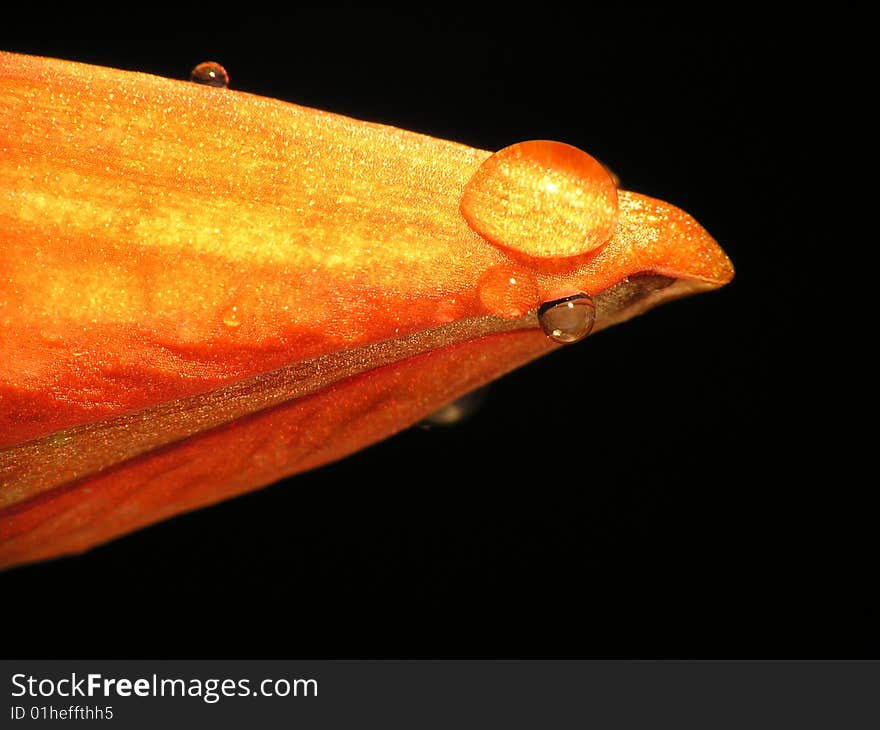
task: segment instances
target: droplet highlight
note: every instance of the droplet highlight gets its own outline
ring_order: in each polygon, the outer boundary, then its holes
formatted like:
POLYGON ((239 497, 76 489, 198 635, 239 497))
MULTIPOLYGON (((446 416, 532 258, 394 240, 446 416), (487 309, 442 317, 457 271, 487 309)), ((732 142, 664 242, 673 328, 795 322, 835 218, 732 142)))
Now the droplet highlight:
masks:
POLYGON ((489 268, 480 278, 478 282, 479 297, 483 305, 492 313, 503 318, 516 319, 533 310, 540 300, 536 279, 532 273, 525 269, 511 265, 501 264, 489 268))
POLYGON ((190 76, 191 81, 204 85, 221 88, 227 88, 229 84, 229 76, 226 70, 221 64, 211 61, 207 61, 199 64, 192 69, 190 76))
POLYGON ((595 321, 595 306, 591 297, 584 293, 579 293, 544 303, 538 310, 538 319, 545 334, 554 341, 563 344, 569 344, 580 341, 590 334, 595 321))
POLYGON ((607 170, 599 161, 580 149, 560 142, 538 140, 519 143, 503 149, 486 159, 465 186, 460 206, 461 212, 472 229, 495 245, 536 259, 555 259, 584 255, 603 245, 615 234, 618 216, 617 187, 607 170))

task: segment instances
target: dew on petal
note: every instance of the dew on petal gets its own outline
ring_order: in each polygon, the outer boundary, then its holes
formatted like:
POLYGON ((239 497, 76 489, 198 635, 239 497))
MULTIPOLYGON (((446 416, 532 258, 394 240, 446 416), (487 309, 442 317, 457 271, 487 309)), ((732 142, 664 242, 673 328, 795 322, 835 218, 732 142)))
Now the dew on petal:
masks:
POLYGON ((591 297, 583 293, 579 293, 544 303, 538 310, 538 319, 545 334, 551 339, 562 344, 570 344, 584 339, 592 330, 595 320, 595 306, 591 297))
POLYGON ((528 270, 513 265, 501 264, 489 268, 480 278, 478 284, 479 297, 484 306, 492 313, 503 318, 515 319, 524 315, 535 308, 540 300, 535 276, 528 270))
POLYGON ((586 254, 606 243, 614 235, 618 217, 617 187, 607 169, 593 157, 577 148, 560 142, 539 140, 519 143, 503 149, 486 159, 466 185, 460 205, 461 212, 473 230, 497 246, 534 258, 564 258, 586 254))
POLYGON ((222 317, 223 324, 227 327, 232 328, 236 328, 240 326, 241 322, 239 306, 233 305, 224 310, 222 317))
POLYGON ((221 64, 211 61, 207 61, 199 64, 192 69, 190 76, 191 81, 204 85, 221 88, 227 88, 229 84, 229 77, 227 71, 221 64))

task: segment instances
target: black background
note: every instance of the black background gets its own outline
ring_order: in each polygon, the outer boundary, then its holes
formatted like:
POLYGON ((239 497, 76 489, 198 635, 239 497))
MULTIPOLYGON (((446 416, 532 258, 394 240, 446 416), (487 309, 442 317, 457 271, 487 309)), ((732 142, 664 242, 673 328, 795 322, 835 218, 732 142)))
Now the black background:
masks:
POLYGON ((5 17, 0 48, 183 78, 199 60, 219 59, 231 73, 232 87, 493 149, 532 138, 560 139, 585 149, 615 168, 626 187, 672 202, 694 215, 727 250, 739 271, 733 284, 720 292, 678 302, 527 367, 495 384, 484 408, 469 422, 451 430, 411 430, 336 464, 203 511, 179 517, 76 557, 2 573, 3 655, 41 657, 635 656, 650 657, 877 656, 869 591, 876 577, 861 503, 830 440, 839 428, 822 409, 830 384, 818 366, 827 304, 818 253, 830 244, 823 223, 828 203, 816 195, 817 162, 836 114, 826 86, 836 33, 828 18, 674 14, 658 10, 585 11, 580 18, 537 5, 528 15, 478 13, 472 8, 389 11, 330 9, 248 19, 206 5, 201 16, 159 15, 138 4, 117 17, 84 14, 5 17))

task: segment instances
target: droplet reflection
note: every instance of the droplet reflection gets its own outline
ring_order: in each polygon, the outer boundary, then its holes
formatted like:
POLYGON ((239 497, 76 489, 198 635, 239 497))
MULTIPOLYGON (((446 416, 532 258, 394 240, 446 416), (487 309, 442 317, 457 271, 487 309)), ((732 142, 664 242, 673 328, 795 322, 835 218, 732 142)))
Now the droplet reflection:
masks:
POLYGON ((489 388, 485 386, 468 393, 447 404, 421 421, 419 425, 424 428, 453 426, 467 420, 477 412, 485 402, 489 388))
POLYGON ((201 63, 194 67, 190 75, 190 79, 194 82, 204 85, 221 88, 227 88, 229 83, 229 77, 227 72, 223 66, 216 62, 210 61, 201 63))
POLYGON ((595 321, 595 306, 591 297, 584 293, 578 293, 545 303, 538 309, 538 317, 542 328, 546 335, 556 342, 563 344, 568 344, 576 342, 586 337, 592 329, 595 321))

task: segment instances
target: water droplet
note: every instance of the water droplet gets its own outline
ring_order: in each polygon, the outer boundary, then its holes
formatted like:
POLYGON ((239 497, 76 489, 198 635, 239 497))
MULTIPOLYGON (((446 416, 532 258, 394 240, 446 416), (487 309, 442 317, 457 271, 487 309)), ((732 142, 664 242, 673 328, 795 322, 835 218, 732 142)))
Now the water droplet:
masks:
POLYGON ((227 308, 223 313, 222 318, 224 325, 230 328, 237 328, 241 324, 239 308, 236 304, 227 308))
POLYGON ((221 88, 227 88, 229 83, 229 77, 227 72, 221 64, 211 61, 207 61, 199 64, 193 68, 190 75, 190 79, 194 82, 204 85, 221 88))
POLYGON ((447 323, 452 322, 462 317, 466 311, 466 308, 463 301, 457 297, 443 300, 437 303, 435 314, 435 318, 438 323, 447 323))
POLYGON ((611 178, 616 188, 621 189, 621 179, 619 175, 612 169, 608 166, 603 163, 603 166, 608 174, 611 178))
POLYGON ((489 388, 487 385, 466 394, 444 406, 421 421, 419 425, 424 428, 453 426, 468 419, 478 412, 486 400, 489 388))
POLYGON ((504 318, 515 319, 534 309, 539 301, 537 284, 533 274, 522 268, 505 264, 500 264, 489 268, 480 278, 478 285, 480 300, 487 309, 494 314, 504 318))
POLYGON ((579 293, 544 303, 538 310, 538 317, 542 328, 546 335, 558 343, 567 344, 576 342, 586 337, 592 330, 595 320, 595 308, 592 298, 584 293, 579 293))
POLYGON ((586 254, 603 245, 614 235, 618 216, 618 194, 613 179, 601 163, 578 148, 558 142, 540 140, 519 143, 503 149, 486 159, 465 186, 460 206, 463 215, 472 229, 494 244, 521 254, 538 258, 564 258, 586 254))

